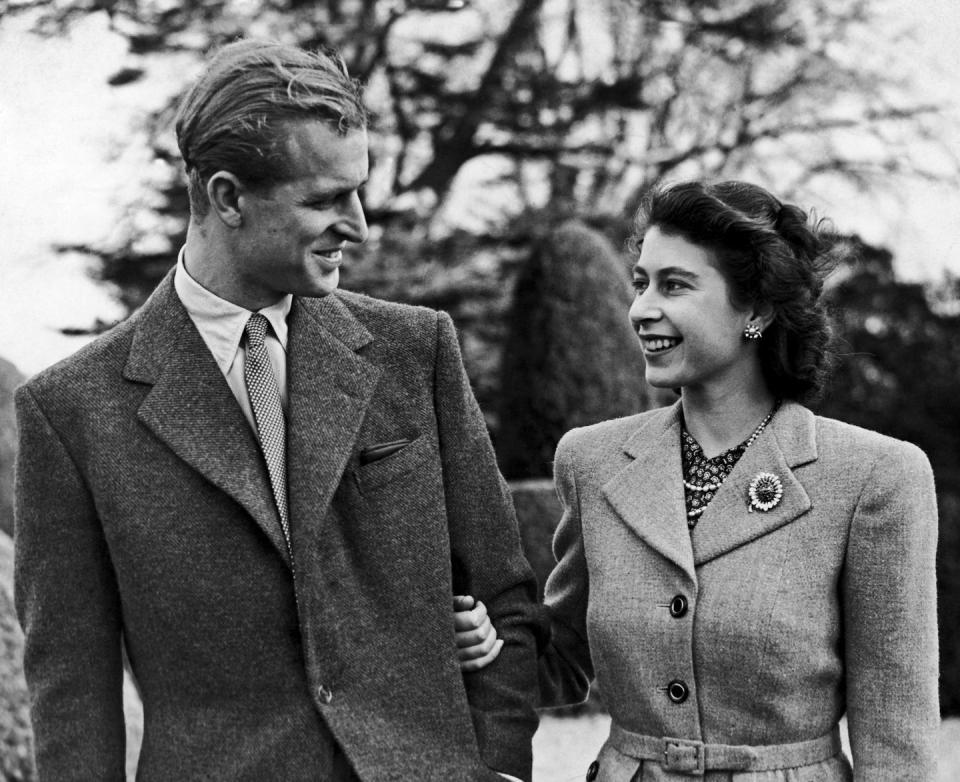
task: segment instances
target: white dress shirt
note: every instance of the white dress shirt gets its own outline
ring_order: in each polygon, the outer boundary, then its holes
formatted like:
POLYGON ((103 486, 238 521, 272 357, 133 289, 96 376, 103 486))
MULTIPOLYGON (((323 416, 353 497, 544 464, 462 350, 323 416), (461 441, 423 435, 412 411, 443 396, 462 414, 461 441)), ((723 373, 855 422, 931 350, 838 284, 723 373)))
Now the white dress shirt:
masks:
MULTIPOLYGON (((174 286, 176 292, 224 376, 243 413, 256 435, 257 429, 244 378, 245 350, 243 339, 245 325, 253 313, 212 293, 191 277, 185 266, 185 249, 181 249, 174 277, 174 286)), ((276 379, 283 407, 287 410, 286 353, 288 330, 286 319, 292 306, 292 295, 288 294, 276 303, 258 311, 271 322, 265 338, 265 344, 276 379)))

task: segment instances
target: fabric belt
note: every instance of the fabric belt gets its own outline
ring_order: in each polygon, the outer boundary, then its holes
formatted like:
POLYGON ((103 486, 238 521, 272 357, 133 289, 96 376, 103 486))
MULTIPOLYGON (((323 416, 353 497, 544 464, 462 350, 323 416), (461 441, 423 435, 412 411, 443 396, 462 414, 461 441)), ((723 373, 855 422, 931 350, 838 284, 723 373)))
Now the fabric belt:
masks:
POLYGON ((786 744, 749 746, 741 745, 706 744, 701 741, 666 737, 660 738, 634 733, 612 724, 609 742, 621 752, 636 759, 657 761, 666 769, 698 777, 708 770, 747 771, 764 771, 805 766, 828 759, 841 750, 839 727, 835 726, 831 732, 816 739, 786 744))

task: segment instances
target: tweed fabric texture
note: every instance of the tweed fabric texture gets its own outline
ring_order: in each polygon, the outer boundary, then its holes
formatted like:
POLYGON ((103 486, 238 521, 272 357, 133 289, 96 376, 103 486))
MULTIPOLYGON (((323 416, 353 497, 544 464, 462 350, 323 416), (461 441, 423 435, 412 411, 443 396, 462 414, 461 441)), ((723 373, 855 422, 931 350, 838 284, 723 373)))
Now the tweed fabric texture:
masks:
POLYGON ((292 554, 288 551, 258 440, 167 278, 138 313, 61 364, 32 378, 17 394, 21 444, 17 473, 16 603, 25 632, 25 661, 41 779, 121 779, 124 759, 121 637, 144 702, 144 735, 138 778, 142 780, 349 780, 498 781, 494 769, 529 779, 535 715, 535 582, 521 551, 513 508, 462 365, 454 327, 445 314, 340 292, 318 300, 295 298, 288 322, 287 480, 292 554), (451 594, 472 593, 484 602, 506 642, 498 662, 478 674, 462 675, 456 662, 451 594), (402 438, 411 444, 385 459, 361 465, 362 450, 402 438))
POLYGON ((267 318, 254 312, 245 326, 246 350, 244 365, 244 378, 270 480, 273 496, 277 505, 285 541, 290 547, 289 516, 286 477, 286 423, 275 375, 264 341, 269 325, 267 318))
MULTIPOLYGON (((546 586, 546 602, 553 618, 553 642, 540 666, 544 702, 557 703, 582 698, 594 674, 615 723, 636 734, 735 745, 774 745, 808 740, 827 734, 845 713, 851 737, 852 777, 859 782, 935 781, 936 743, 939 729, 935 570, 937 515, 932 475, 927 458, 915 446, 815 415, 796 403, 785 403, 764 431, 736 463, 693 530, 687 529, 681 459, 679 405, 572 431, 559 443, 554 470, 564 510, 553 542, 558 563, 546 586), (778 475, 785 491, 779 504, 767 512, 749 511, 748 484, 762 471, 778 475), (668 684, 682 681, 686 697, 670 699, 668 684), (675 596, 684 596, 686 611, 671 611, 675 596)), ((708 780, 837 781, 852 778, 847 762, 838 756, 817 766, 762 772, 709 772, 708 780)), ((627 757, 608 743, 600 754, 599 781, 616 781, 685 779, 652 762, 627 757)))

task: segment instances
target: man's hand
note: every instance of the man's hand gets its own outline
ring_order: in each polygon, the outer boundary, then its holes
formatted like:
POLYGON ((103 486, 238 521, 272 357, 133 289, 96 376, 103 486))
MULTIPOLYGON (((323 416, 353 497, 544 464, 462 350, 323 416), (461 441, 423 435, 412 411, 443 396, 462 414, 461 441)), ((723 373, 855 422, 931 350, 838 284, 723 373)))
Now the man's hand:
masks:
POLYGON ((471 596, 453 596, 455 636, 458 658, 462 672, 478 671, 489 665, 498 657, 504 642, 497 637, 496 630, 488 617, 486 609, 482 602, 476 600, 471 596))

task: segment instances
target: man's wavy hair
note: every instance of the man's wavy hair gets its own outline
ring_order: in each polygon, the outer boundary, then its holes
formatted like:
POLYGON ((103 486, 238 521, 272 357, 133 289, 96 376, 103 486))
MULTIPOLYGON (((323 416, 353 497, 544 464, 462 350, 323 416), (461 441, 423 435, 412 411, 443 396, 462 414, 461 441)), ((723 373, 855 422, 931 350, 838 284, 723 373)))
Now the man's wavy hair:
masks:
POLYGON ((732 302, 739 307, 767 303, 774 306, 775 317, 758 344, 764 378, 775 397, 805 402, 814 401, 822 391, 833 362, 831 325, 821 295, 825 278, 836 264, 834 239, 824 231, 824 221, 814 221, 798 206, 781 202, 765 189, 745 182, 727 181, 714 184, 691 182, 656 187, 648 194, 636 215, 629 245, 639 252, 645 232, 656 225, 664 234, 679 236, 710 251, 718 269, 728 282, 732 302))
POLYGON ((186 169, 191 212, 195 218, 202 219, 210 208, 205 189, 210 176, 218 171, 227 170, 252 187, 267 187, 294 178, 285 153, 286 123, 299 120, 318 120, 328 123, 341 134, 366 127, 368 120, 360 84, 350 77, 342 57, 333 50, 312 52, 275 42, 243 40, 225 46, 217 52, 181 102, 175 121, 177 140, 186 169))

